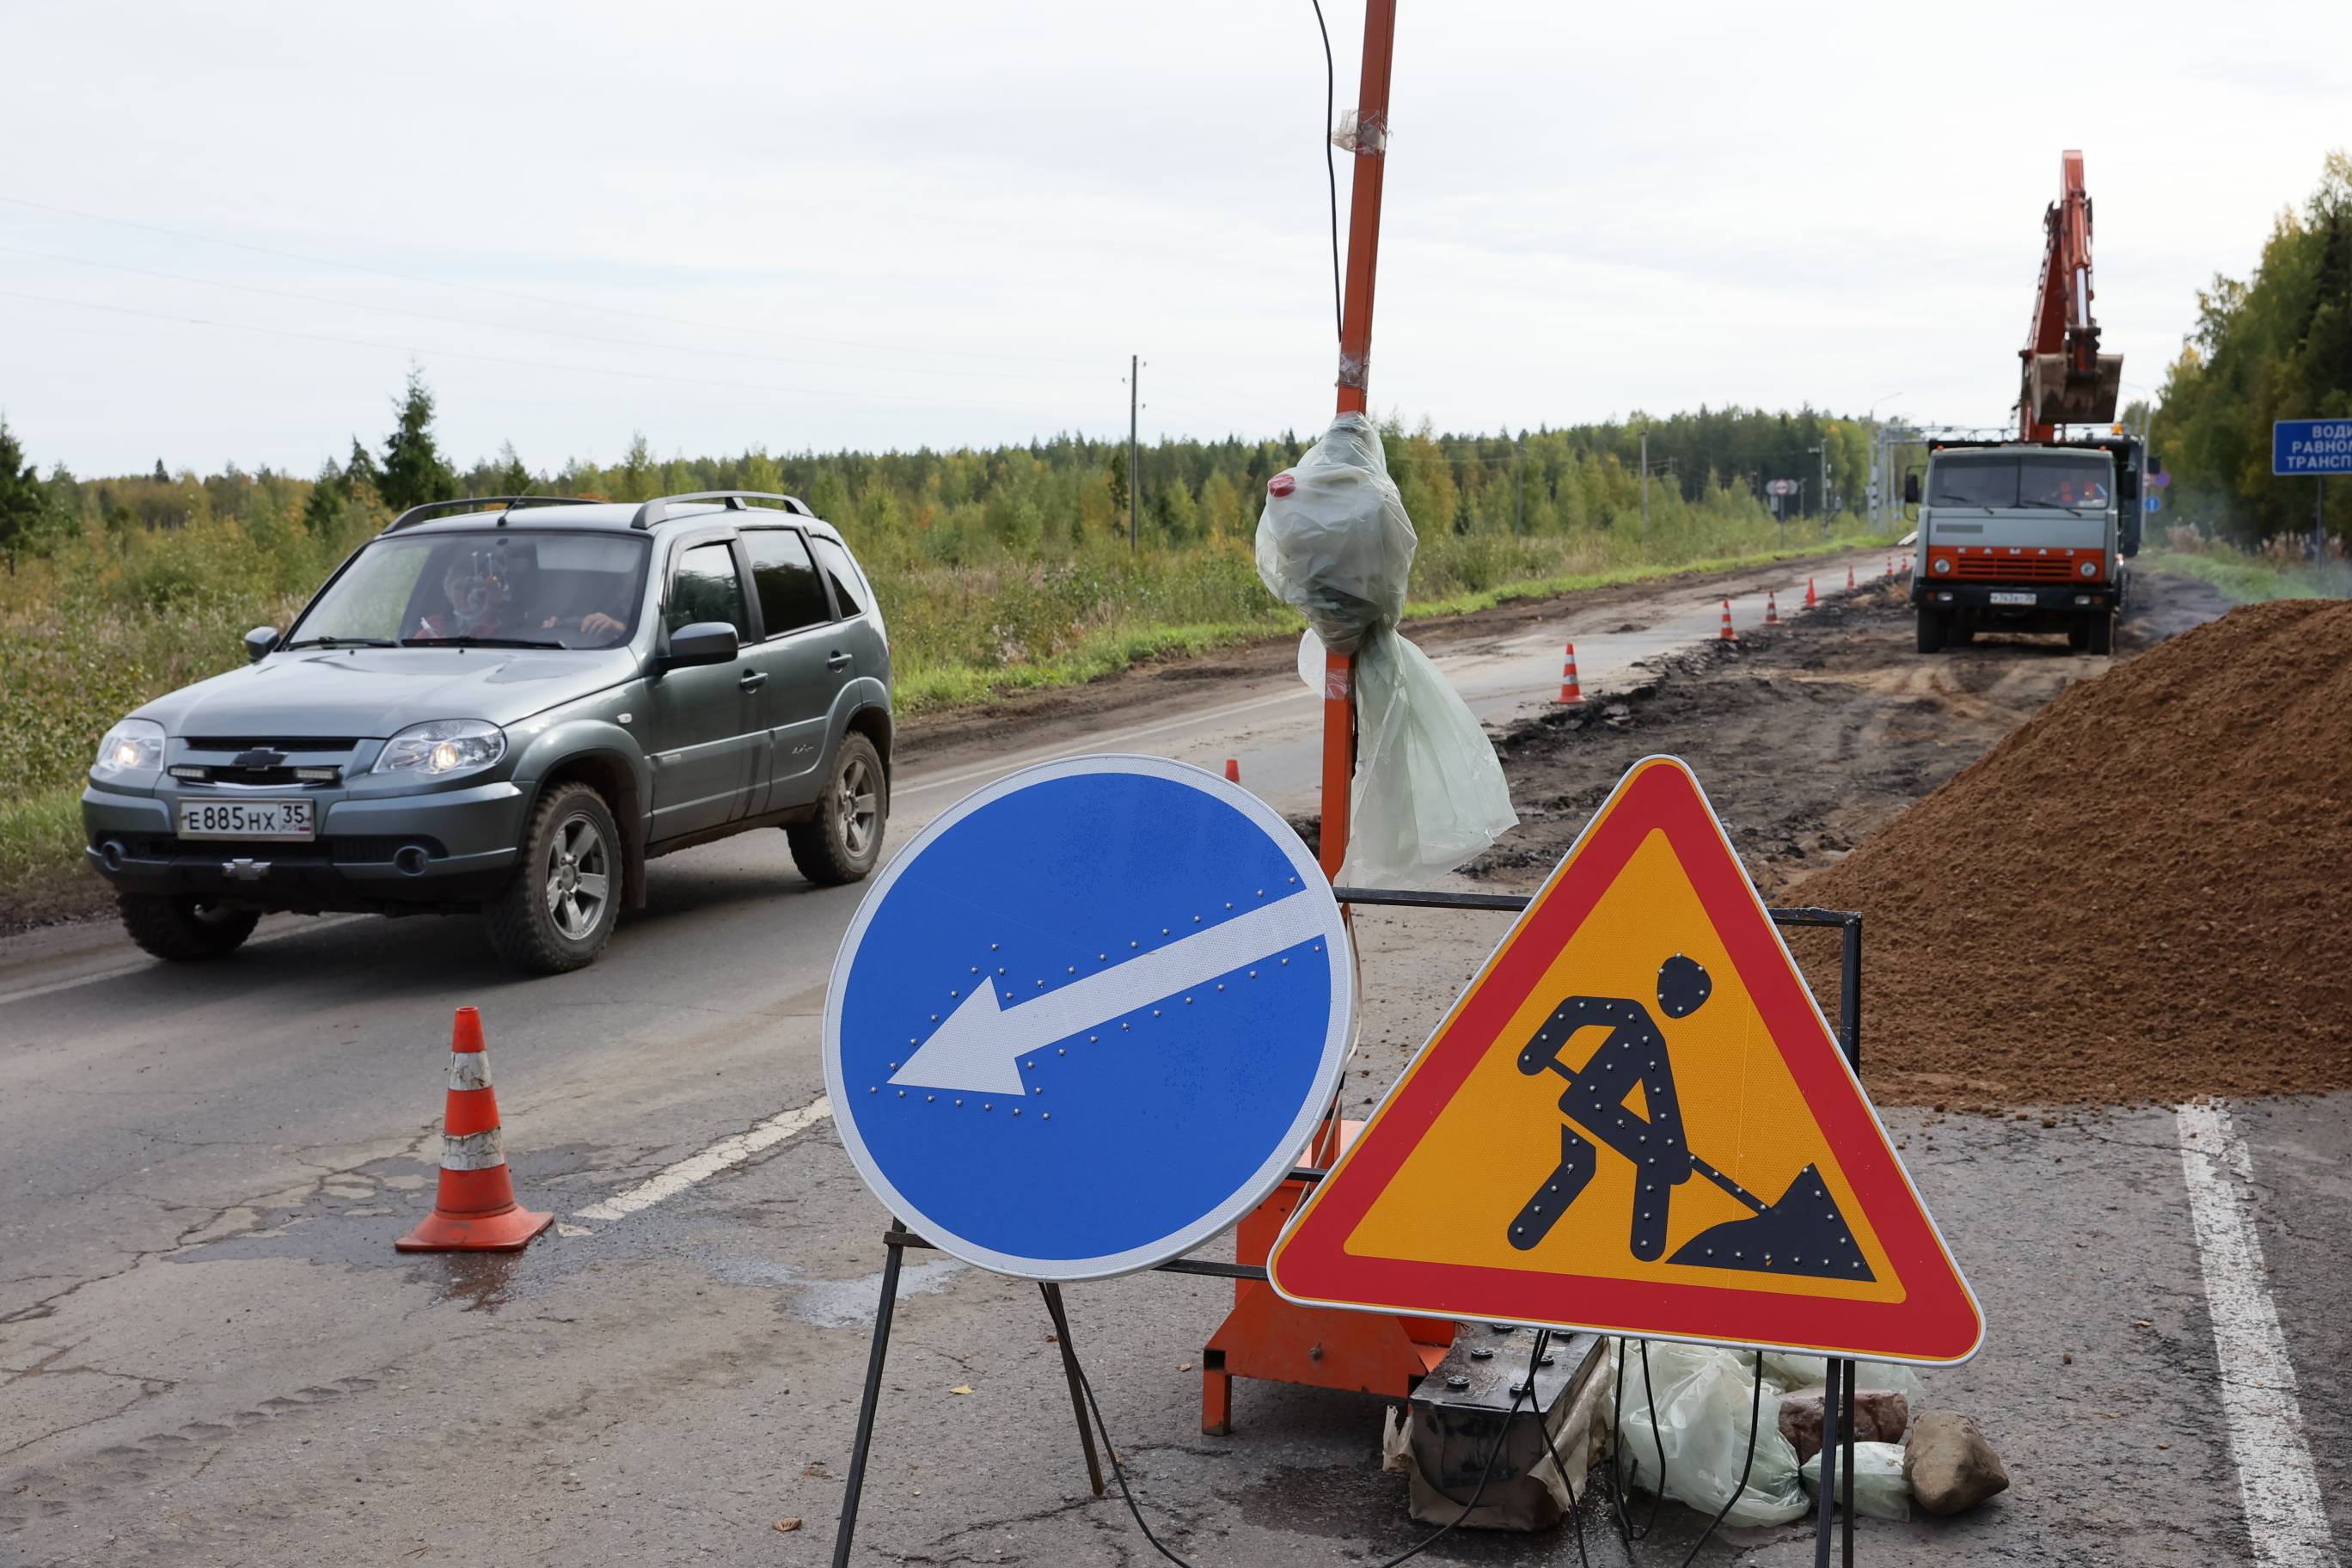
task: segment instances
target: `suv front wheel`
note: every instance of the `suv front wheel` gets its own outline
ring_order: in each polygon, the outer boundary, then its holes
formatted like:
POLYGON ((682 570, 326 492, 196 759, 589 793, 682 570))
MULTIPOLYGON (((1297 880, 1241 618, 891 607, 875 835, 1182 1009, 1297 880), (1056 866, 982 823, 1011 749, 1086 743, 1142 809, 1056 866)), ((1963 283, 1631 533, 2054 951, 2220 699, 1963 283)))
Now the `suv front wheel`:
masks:
POLYGON ((574 782, 555 786, 537 804, 525 834, 516 875, 485 909, 488 933, 498 952, 514 966, 535 973, 560 973, 591 963, 606 944, 617 921, 624 890, 622 843, 615 821, 602 796, 591 785, 574 782))
POLYGON ((879 861, 887 812, 887 784, 877 752, 866 737, 853 731, 844 738, 813 820, 785 829, 795 865, 809 880, 819 885, 838 885, 864 879, 879 861))

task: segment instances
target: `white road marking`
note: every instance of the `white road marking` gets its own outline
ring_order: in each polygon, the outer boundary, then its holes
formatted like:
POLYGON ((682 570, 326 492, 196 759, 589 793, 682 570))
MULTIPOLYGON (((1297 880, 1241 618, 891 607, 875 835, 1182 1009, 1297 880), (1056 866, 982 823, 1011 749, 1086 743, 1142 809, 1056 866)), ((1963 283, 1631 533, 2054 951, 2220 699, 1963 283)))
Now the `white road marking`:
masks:
POLYGON ((1153 950, 1123 961, 1011 1007, 1003 1006, 993 984, 983 980, 887 1081, 898 1084, 1022 1097, 1025 1090, 1019 1058, 1190 987, 1201 985, 1324 933, 1328 900, 1318 903, 1303 889, 1153 950))
POLYGON ((741 1133, 720 1140, 697 1154, 670 1166, 636 1187, 575 1212, 578 1218, 614 1221, 657 1204, 832 1115, 829 1100, 822 1095, 810 1105, 782 1112, 741 1133))
POLYGON ((2177 1131, 2221 1372, 2220 1390, 2255 1563, 2263 1568, 2336 1568, 2338 1563, 2300 1413, 2296 1378, 2264 1275, 2264 1264, 2247 1186, 2252 1182, 2251 1157, 2226 1109, 2218 1103, 2185 1104, 2175 1112, 2177 1131))
MULTIPOLYGON (((124 963, 69 978, 0 993, 0 1007, 58 992, 118 978, 152 969, 166 967, 163 961, 143 956, 138 960, 124 963)), ((243 946, 250 948, 375 917, 361 914, 320 918, 301 925, 249 939, 243 946)))

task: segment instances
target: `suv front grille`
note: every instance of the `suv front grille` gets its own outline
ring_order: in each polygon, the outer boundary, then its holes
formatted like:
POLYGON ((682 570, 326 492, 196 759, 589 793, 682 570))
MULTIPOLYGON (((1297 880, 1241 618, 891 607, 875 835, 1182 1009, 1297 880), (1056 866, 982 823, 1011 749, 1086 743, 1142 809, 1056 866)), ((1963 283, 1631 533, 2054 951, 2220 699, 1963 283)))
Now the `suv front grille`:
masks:
POLYGON ((238 752, 255 750, 268 750, 292 754, 309 754, 347 752, 357 745, 360 738, 334 736, 232 736, 192 735, 182 738, 184 745, 193 751, 238 752))

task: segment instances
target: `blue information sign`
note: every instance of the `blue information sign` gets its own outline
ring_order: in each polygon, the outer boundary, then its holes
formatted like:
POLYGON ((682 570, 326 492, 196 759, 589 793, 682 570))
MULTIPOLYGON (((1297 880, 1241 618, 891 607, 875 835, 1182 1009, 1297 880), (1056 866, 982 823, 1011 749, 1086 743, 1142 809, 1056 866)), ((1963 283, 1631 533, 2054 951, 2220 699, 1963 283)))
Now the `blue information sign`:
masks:
POLYGON ((878 876, 848 930, 832 972, 824 1020, 824 1069, 839 1135, 866 1183, 897 1218, 950 1254, 1000 1273, 1056 1282, 1108 1277, 1151 1267, 1198 1247, 1247 1213, 1284 1179, 1337 1089, 1352 1037, 1353 975, 1347 934, 1333 894, 1297 835, 1257 798, 1203 770, 1139 756, 1093 756, 1042 764, 990 784, 938 817, 878 876))
POLYGON ((2352 474, 2352 417, 2328 420, 2276 421, 2273 425, 2273 474, 2283 476, 2319 476, 2352 474))
POLYGON ((2161 496, 2154 491, 2149 491, 2144 495, 2144 510, 2147 513, 2156 513, 2161 510, 2161 496))

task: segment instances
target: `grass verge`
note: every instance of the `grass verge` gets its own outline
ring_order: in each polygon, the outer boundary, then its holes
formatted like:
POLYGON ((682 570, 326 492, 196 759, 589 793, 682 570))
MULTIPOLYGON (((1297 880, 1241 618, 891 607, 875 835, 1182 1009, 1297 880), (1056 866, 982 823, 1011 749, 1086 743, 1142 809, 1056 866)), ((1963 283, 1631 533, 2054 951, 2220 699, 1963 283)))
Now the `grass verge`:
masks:
POLYGON ((2283 564, 2245 553, 2208 551, 2147 550, 2137 560, 2144 569, 2195 578, 2212 584, 2234 603, 2248 604, 2287 598, 2340 598, 2352 596, 2352 571, 2340 562, 2320 566, 2283 564))
POLYGON ((0 799, 0 929, 95 911, 110 901, 109 891, 84 868, 78 789, 68 786, 18 799, 0 799))

